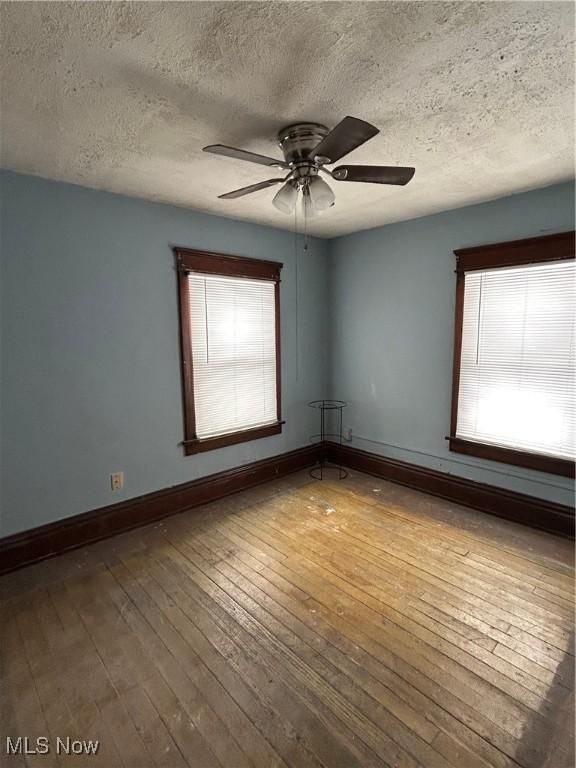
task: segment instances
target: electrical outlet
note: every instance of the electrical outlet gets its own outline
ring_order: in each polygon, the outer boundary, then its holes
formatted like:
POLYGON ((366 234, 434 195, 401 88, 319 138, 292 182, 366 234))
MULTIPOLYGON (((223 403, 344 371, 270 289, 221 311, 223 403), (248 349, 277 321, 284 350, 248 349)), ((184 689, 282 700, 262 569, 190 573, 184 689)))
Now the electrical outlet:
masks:
POLYGON ((344 426, 342 435, 345 441, 352 441, 352 428, 350 427, 345 427, 344 426))
POLYGON ((123 488, 124 482, 124 472, 117 472, 110 475, 111 489, 113 491, 119 490, 123 488))

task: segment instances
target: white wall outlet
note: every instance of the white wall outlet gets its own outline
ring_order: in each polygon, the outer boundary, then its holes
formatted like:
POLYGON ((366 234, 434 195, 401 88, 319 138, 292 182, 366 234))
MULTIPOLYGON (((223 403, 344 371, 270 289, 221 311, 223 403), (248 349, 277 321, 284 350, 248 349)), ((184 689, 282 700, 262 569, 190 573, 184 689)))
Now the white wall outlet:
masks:
POLYGON ((342 435, 344 440, 348 441, 352 441, 352 428, 350 427, 345 427, 344 426, 342 435))
POLYGON ((113 491, 119 490, 123 488, 124 482, 124 472, 117 472, 110 475, 111 489, 113 491))

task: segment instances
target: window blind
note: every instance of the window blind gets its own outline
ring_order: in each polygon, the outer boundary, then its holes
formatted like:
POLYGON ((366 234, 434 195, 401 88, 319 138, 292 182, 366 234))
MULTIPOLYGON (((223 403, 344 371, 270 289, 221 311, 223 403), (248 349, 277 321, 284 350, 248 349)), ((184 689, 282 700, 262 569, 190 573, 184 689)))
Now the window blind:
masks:
POLYGON ((272 281, 193 273, 189 273, 188 280, 191 331, 196 432, 199 439, 218 436, 271 424, 277 422, 275 285, 272 281))
POLYGON ((575 454, 574 348, 575 344, 575 261, 555 261, 514 267, 465 272, 462 338, 456 436, 468 440, 519 450, 571 459, 575 454))

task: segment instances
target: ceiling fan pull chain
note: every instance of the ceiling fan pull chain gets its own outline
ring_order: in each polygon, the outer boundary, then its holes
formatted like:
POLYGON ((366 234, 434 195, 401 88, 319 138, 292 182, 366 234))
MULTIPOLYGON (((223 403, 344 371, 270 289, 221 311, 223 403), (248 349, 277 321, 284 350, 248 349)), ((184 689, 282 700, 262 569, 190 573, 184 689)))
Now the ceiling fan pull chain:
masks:
POLYGON ((299 299, 298 301, 299 287, 298 260, 299 253, 298 244, 298 233, 297 222, 298 208, 297 204, 294 208, 294 235, 295 271, 295 367, 296 381, 299 381, 299 299))
POLYGON ((304 232, 303 251, 306 253, 308 249, 308 240, 307 229, 308 209, 306 205, 304 207, 304 232))

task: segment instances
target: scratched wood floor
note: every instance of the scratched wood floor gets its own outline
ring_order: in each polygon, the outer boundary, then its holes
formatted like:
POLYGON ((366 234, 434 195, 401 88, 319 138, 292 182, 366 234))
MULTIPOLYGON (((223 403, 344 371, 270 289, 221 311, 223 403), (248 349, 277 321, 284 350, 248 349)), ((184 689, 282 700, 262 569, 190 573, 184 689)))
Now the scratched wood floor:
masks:
POLYGON ((435 768, 570 768, 573 764, 573 694, 574 664, 572 544, 354 472, 348 480, 315 482, 302 473, 10 574, 0 579, 2 662, 0 734, 5 735, 100 740, 98 755, 73 758, 55 754, 1 757, 2 765, 146 766, 340 768, 391 766, 435 768))

